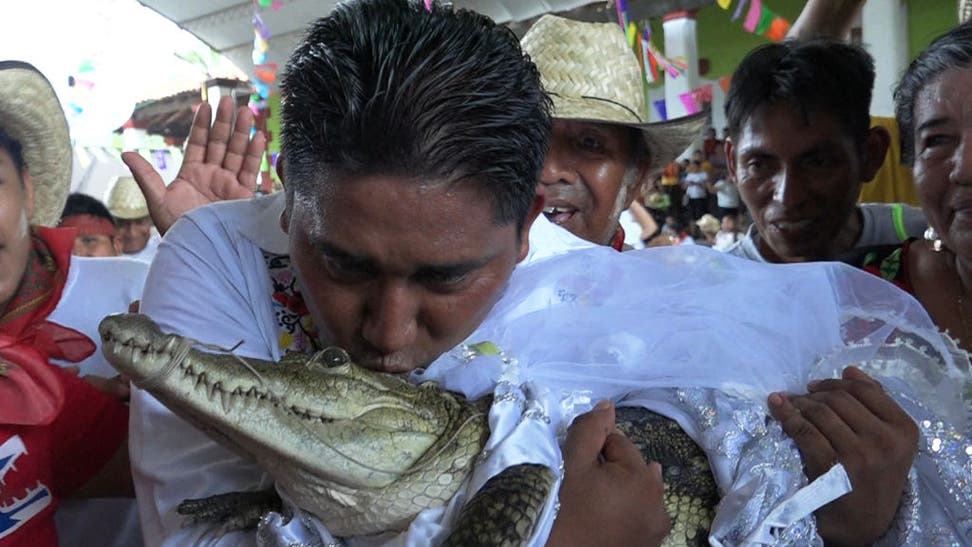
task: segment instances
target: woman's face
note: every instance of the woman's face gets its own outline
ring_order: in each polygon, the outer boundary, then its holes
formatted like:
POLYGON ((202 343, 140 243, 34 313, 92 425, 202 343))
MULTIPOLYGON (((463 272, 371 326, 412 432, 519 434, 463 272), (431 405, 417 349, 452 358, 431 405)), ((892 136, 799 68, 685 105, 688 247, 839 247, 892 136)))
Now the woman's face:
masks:
POLYGON ((966 100, 972 89, 972 68, 955 68, 947 71, 926 86, 916 97, 914 108, 914 125, 915 159, 913 172, 916 185, 928 222, 937 231, 945 246, 963 258, 972 259, 972 101, 966 100))

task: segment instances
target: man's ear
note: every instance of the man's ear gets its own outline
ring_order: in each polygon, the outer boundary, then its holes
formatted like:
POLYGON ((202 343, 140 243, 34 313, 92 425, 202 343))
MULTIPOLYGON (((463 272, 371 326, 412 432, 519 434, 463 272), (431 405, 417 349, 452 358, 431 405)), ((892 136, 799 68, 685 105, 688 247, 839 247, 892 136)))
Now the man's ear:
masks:
POLYGON ((119 256, 123 254, 123 243, 120 237, 116 236, 112 236, 112 246, 114 250, 116 256, 119 256))
POLYGON ((734 146, 731 137, 727 137, 724 143, 724 147, 727 163, 727 176, 730 182, 734 184, 739 183, 736 179, 736 162, 734 146))
MULTIPOLYGON (((285 208, 281 215, 279 220, 281 229, 285 234, 289 234, 290 219, 292 203, 287 198, 285 208)), ((284 187, 286 186, 284 180, 283 157, 282 155, 278 155, 275 167, 277 175, 284 187)))
POLYGON ((890 134, 885 127, 876 126, 869 129, 865 145, 865 154, 862 175, 862 182, 869 182, 874 179, 884 162, 890 145, 890 134))
POLYGON ((285 185, 284 179, 283 158, 282 154, 278 154, 276 162, 275 169, 277 175, 282 185, 285 185))
POLYGON ((529 252, 529 235, 532 225, 542 211, 544 206, 545 198, 541 195, 536 195, 521 229, 519 236, 519 242, 520 246, 518 258, 519 262, 525 259, 529 252))
POLYGON ((291 211, 291 205, 288 200, 287 206, 286 204, 284 211, 281 214, 279 220, 281 229, 285 234, 289 234, 290 221, 291 211))
POLYGON ((637 171, 635 177, 631 183, 623 205, 622 211, 628 209, 634 200, 644 195, 650 185, 651 177, 658 173, 658 169, 652 169, 650 159, 644 156, 638 163, 636 167, 637 171))

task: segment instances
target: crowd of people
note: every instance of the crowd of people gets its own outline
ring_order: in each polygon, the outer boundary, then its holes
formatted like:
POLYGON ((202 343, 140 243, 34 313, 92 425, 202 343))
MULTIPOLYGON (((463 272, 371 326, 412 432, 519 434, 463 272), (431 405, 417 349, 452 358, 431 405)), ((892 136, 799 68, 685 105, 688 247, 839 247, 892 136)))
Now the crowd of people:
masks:
POLYGON ((972 180, 972 122, 963 94, 972 87, 972 23, 963 23, 928 46, 906 70, 895 95, 903 155, 913 172, 922 207, 857 203, 861 187, 875 176, 891 143, 887 130, 869 124, 875 63, 866 51, 843 40, 863 1, 810 0, 787 41, 758 47, 743 58, 732 78, 721 139, 704 113, 661 123, 647 123, 641 68, 618 26, 543 15, 522 38, 477 13, 403 0, 353 0, 313 23, 292 54, 281 81, 281 152, 276 167, 285 191, 253 197, 266 138, 251 131, 253 114, 225 97, 215 110, 199 105, 177 179, 167 186, 151 164, 133 152, 123 156, 133 175, 118 178, 106 202, 69 192, 71 149, 64 113, 48 80, 28 63, 0 61, 0 545, 366 544, 389 540, 422 544, 435 537, 434 514, 380 538, 333 538, 319 517, 290 507, 299 518, 265 518, 257 530, 226 531, 218 522, 187 525, 176 509, 182 500, 268 487, 267 472, 175 415, 150 394, 115 374, 99 350, 98 322, 107 315, 139 310, 168 331, 249 357, 277 361, 285 354, 340 346, 365 369, 464 387, 470 367, 445 367, 467 343, 490 339, 511 357, 549 409, 547 415, 506 408, 502 423, 562 420, 561 452, 542 455, 557 476, 557 492, 534 536, 536 545, 661 545, 671 526, 662 503, 662 472, 614 427, 616 405, 638 405, 670 415, 707 452, 723 501, 710 531, 712 544, 952 545, 972 543, 969 353, 972 349, 972 180), (626 252, 623 212, 636 219, 649 250, 626 252), (586 404, 567 392, 577 383, 585 385, 586 404))

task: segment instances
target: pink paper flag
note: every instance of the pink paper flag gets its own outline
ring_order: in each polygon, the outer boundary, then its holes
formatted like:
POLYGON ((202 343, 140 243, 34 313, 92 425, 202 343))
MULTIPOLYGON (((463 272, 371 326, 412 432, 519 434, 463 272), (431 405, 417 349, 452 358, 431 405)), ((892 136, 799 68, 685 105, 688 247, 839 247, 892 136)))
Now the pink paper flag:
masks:
POLYGON ((699 108, 693 96, 693 92, 687 92, 679 95, 680 99, 684 106, 688 115, 691 115, 699 112, 699 108))
POLYGON ((751 33, 755 30, 760 20, 762 13, 762 7, 761 0, 751 0, 749 10, 744 24, 744 28, 751 33))
POLYGON ((424 0, 424 4, 425 8, 428 12, 431 12, 432 10, 432 0, 424 0))

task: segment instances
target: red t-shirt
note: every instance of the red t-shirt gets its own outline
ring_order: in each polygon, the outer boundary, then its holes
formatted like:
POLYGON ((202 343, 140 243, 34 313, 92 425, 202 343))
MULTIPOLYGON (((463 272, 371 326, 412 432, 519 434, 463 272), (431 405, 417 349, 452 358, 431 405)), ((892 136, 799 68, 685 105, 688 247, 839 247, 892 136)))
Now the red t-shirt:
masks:
POLYGON ((74 492, 100 471, 115 453, 127 435, 128 407, 98 390, 82 379, 51 364, 56 371, 64 393, 64 406, 52 423, 42 426, 14 426, 0 423, 0 547, 19 547, 58 546, 53 515, 59 499, 74 492))

